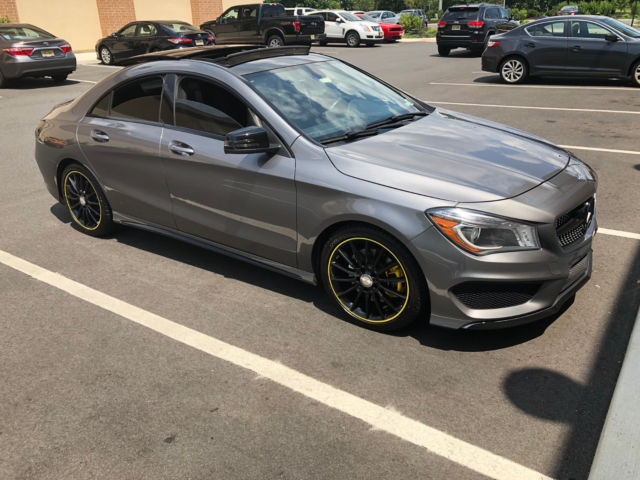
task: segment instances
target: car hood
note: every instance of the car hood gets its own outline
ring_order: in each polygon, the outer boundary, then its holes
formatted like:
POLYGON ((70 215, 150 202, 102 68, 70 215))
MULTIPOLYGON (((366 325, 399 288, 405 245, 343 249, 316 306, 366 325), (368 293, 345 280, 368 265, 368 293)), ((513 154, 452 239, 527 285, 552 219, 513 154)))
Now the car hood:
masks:
POLYGON ((327 154, 335 167, 343 174, 367 181, 418 194, 455 202, 477 202, 494 201, 517 196, 551 178, 566 167, 569 157, 567 152, 533 135, 499 124, 441 109, 435 109, 430 115, 393 130, 357 141, 326 149, 327 154))

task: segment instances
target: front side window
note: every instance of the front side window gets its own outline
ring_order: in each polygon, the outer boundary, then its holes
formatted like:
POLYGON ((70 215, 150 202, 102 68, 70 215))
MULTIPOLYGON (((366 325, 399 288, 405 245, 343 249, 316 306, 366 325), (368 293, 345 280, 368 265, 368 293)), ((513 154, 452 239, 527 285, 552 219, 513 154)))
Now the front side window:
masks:
POLYGON ((163 85, 163 79, 159 76, 154 76, 128 83, 114 90, 110 116, 120 118, 134 120, 139 120, 153 122, 159 122, 160 108, 163 85))
POLYGON ((399 115, 425 112, 423 108, 414 101, 370 77, 338 61, 327 61, 310 63, 248 74, 244 76, 257 92, 273 105, 287 121, 313 139, 320 142, 333 137, 364 129, 369 125, 399 115))
POLYGON ((185 77, 180 80, 175 101, 175 126, 195 130, 209 134, 224 137, 227 133, 240 128, 256 124, 255 116, 242 101, 233 94, 218 85, 198 78, 185 77))
POLYGON ((219 24, 220 23, 225 24, 234 22, 238 20, 240 12, 240 8, 236 7, 228 11, 224 14, 221 16, 219 24))
POLYGON ((591 22, 579 21, 571 21, 571 27, 572 37, 584 38, 599 39, 605 39, 606 36, 612 34, 608 30, 601 26, 597 24, 591 22))
POLYGON ((120 36, 127 37, 131 37, 135 36, 137 25, 138 24, 133 24, 125 27, 118 32, 119 37, 120 36))
POLYGON ((565 22, 561 21, 553 22, 534 25, 530 27, 526 28, 527 33, 532 36, 559 37, 565 37, 565 22))

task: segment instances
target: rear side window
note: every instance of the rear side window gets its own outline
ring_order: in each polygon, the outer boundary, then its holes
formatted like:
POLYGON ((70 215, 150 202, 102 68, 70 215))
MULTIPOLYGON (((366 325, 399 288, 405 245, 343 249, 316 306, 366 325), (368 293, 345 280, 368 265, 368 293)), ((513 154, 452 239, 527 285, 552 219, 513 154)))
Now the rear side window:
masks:
POLYGON ((194 32, 199 30, 195 27, 187 23, 179 22, 173 23, 163 23, 162 25, 174 33, 194 32))
POLYGON ((250 125, 254 125, 253 117, 246 105, 233 94, 214 84, 197 78, 184 77, 179 83, 175 103, 175 122, 176 126, 198 131, 217 136, 223 136, 232 131, 250 125))
POLYGON ((34 27, 22 26, 18 26, 6 27, 0 26, 0 37, 6 40, 31 40, 43 38, 54 38, 54 36, 43 30, 34 27))
POLYGON ((90 116, 103 117, 108 117, 109 113, 111 98, 111 92, 107 93, 93 108, 89 113, 90 116))
POLYGON ((500 11, 498 8, 488 8, 485 12, 485 18, 488 19, 497 19, 501 18, 500 11))
POLYGON ((556 22, 552 22, 535 25, 526 28, 527 33, 532 36, 561 37, 565 37, 565 22, 561 21, 556 22))
POLYGON ((606 36, 612 34, 608 30, 601 26, 597 24, 589 22, 583 21, 576 22, 572 20, 571 27, 572 37, 586 38, 597 39, 605 39, 606 36))
POLYGON ((126 119, 139 120, 153 122, 159 122, 161 98, 163 85, 163 80, 161 76, 155 76, 136 81, 127 84, 114 90, 110 116, 126 119))
POLYGON ((479 9, 475 8, 459 7, 461 8, 448 9, 443 16, 443 21, 451 21, 462 20, 466 21, 476 19, 478 18, 479 9))

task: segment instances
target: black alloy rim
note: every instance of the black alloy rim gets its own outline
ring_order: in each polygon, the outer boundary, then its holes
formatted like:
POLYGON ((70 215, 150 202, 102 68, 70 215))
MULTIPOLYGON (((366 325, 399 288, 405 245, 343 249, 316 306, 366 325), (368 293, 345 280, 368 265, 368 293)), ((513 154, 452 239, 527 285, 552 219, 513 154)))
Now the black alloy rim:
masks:
POLYGON ((86 229, 91 230, 95 229, 100 225, 101 217, 101 208, 97 192, 90 181, 83 175, 83 174, 74 171, 67 174, 65 181, 65 195, 68 207, 76 222, 86 229))
POLYGON ((409 294, 409 285, 406 273, 401 263, 393 253, 382 244, 367 238, 352 238, 344 241, 334 248, 329 260, 329 278, 332 291, 343 307, 349 314, 361 320, 372 323, 381 323, 390 321, 400 315, 407 305, 409 294))

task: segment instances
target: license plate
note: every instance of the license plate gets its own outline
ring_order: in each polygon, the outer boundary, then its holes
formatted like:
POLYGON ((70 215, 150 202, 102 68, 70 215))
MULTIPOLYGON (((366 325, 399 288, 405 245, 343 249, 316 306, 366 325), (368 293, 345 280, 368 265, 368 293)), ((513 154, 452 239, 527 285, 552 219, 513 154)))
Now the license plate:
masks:
POLYGON ((311 36, 310 34, 310 39, 313 40, 315 39, 315 35, 313 33, 311 36))
POLYGON ((383 33, 379 33, 378 32, 377 37, 382 37, 383 35, 383 33))
POLYGON ((53 57, 55 56, 55 52, 52 50, 42 50, 41 53, 42 57, 53 57))
POLYGON ((200 46, 204 45, 204 41, 202 40, 196 40, 195 43, 195 45, 200 46))
POLYGON ((461 28, 461 26, 459 25, 452 25, 451 29, 454 30, 460 30, 461 28))

